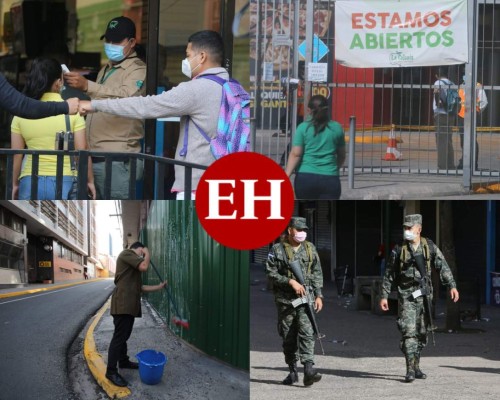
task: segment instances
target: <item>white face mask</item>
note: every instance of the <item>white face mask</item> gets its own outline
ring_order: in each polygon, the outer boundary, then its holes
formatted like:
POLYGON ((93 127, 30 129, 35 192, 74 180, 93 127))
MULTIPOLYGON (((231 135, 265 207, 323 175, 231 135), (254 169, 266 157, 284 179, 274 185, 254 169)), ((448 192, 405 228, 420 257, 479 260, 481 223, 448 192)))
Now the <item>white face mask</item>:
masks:
POLYGON ((294 240, 300 243, 304 241, 306 241, 305 240, 307 236, 307 232, 303 231, 299 232, 297 232, 294 236, 294 240))
POLYGON ((192 77, 192 73, 202 64, 198 64, 194 69, 192 69, 188 58, 184 58, 186 59, 182 60, 182 73, 186 76, 191 79, 192 77))
POLYGON ((404 239, 409 241, 413 241, 416 237, 416 235, 413 231, 409 230, 404 230, 404 239))

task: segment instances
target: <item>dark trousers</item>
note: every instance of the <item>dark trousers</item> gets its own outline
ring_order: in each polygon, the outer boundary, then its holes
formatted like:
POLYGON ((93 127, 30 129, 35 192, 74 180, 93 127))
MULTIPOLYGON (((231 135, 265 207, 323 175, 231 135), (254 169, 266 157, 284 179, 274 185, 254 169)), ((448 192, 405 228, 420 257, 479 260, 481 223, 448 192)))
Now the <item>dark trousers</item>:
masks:
POLYGON ((297 173, 294 182, 295 195, 296 199, 308 199, 313 200, 320 199, 339 200, 341 193, 341 185, 339 176, 322 175, 311 173, 297 173))
POLYGON ((116 372, 118 363, 124 361, 128 360, 127 349, 127 341, 132 333, 135 317, 127 314, 121 314, 117 315, 113 315, 113 320, 115 328, 112 339, 109 346, 108 355, 107 372, 116 372))
MULTIPOLYGON (((459 117, 458 120, 458 128, 460 140, 460 144, 462 151, 462 156, 459 162, 459 166, 463 166, 463 155, 464 135, 464 119, 459 117)), ((478 168, 479 147, 478 142, 476 137, 476 145, 475 158, 474 162, 477 170, 478 168)))
POLYGON ((453 123, 453 117, 446 114, 435 114, 434 118, 436 129, 436 138, 438 165, 438 169, 448 170, 455 169, 454 160, 454 153, 452 141, 452 132, 451 127, 453 123))

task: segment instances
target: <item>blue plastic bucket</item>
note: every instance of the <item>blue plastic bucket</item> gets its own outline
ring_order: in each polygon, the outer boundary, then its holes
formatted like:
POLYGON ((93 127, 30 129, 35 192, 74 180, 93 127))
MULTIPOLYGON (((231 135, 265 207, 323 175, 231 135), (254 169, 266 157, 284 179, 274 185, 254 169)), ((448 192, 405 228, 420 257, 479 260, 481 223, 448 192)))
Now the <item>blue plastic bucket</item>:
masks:
POLYGON ((139 362, 139 374, 142 382, 149 385, 154 385, 160 382, 163 374, 164 367, 167 361, 166 355, 160 352, 153 350, 144 350, 137 354, 136 353, 136 357, 139 362))

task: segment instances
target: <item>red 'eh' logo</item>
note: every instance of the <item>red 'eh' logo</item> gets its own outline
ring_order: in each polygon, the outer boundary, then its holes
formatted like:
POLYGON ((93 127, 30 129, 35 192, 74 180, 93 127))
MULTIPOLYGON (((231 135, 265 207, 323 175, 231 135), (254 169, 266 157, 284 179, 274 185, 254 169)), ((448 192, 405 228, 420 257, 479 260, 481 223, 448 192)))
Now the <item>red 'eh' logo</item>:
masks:
POLYGON ((240 250, 247 250, 261 247, 275 240, 285 229, 292 215, 294 206, 294 196, 292 187, 287 176, 281 167, 271 159, 260 154, 251 152, 242 152, 228 155, 216 161, 205 171, 197 187, 196 196, 196 209, 199 220, 207 233, 224 246, 240 250))

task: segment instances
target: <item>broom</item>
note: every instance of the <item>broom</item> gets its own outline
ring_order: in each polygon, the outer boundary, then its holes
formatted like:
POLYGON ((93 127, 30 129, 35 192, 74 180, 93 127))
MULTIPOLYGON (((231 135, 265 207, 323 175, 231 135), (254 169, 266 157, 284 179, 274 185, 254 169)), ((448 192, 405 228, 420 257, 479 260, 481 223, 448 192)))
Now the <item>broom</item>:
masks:
MULTIPOLYGON (((171 303, 172 304, 177 315, 172 318, 172 323, 183 328, 188 329, 189 329, 189 324, 188 320, 184 319, 181 318, 176 304, 172 296, 171 295, 167 285, 164 287, 168 295, 168 297, 171 303)), ((150 260, 150 263, 161 282, 164 282, 163 278, 160 275, 152 260, 150 260)))

